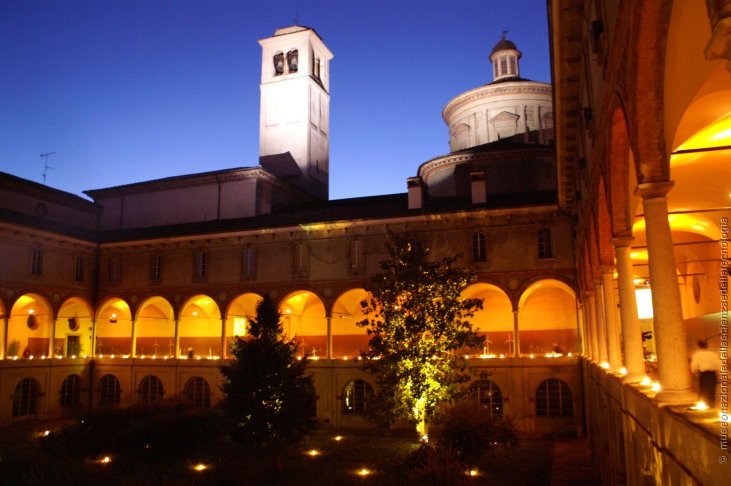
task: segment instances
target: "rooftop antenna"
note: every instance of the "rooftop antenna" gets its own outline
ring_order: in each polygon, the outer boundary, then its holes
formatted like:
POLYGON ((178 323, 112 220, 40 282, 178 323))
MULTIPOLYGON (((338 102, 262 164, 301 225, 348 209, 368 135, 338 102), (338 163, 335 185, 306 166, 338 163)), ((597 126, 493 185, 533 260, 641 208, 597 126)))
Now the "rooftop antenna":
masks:
POLYGON ((47 173, 49 169, 54 169, 54 168, 48 165, 48 159, 50 155, 56 154, 56 152, 49 152, 51 153, 46 153, 40 154, 40 157, 44 159, 44 170, 42 175, 43 179, 43 184, 46 185, 47 173))

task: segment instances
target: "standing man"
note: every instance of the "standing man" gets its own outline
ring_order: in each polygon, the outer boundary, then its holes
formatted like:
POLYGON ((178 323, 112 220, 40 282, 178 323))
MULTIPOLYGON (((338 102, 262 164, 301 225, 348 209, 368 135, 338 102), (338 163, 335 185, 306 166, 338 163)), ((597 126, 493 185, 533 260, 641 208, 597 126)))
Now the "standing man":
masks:
POLYGON ((700 393, 700 397, 711 409, 715 404, 715 400, 717 377, 721 367, 720 359, 715 352, 708 350, 708 346, 706 340, 697 341, 698 349, 692 356, 691 365, 691 371, 698 374, 700 393))

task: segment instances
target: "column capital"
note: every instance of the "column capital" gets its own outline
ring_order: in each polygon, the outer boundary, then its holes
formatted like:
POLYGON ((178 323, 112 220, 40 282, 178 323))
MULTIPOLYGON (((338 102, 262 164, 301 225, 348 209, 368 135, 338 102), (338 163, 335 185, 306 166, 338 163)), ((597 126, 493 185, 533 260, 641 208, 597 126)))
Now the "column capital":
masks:
POLYGON ((630 247, 634 241, 634 237, 631 235, 618 235, 611 239, 611 243, 616 247, 614 248, 619 248, 630 247))
POLYGON ((674 181, 663 181, 661 182, 653 182, 638 184, 635 190, 635 195, 641 196, 644 200, 665 197, 674 186, 674 181))

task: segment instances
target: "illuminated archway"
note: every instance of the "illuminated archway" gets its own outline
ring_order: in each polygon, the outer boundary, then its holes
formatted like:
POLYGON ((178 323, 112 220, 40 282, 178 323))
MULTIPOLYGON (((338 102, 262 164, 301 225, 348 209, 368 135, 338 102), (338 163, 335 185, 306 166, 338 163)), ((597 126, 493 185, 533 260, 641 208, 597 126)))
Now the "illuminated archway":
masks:
POLYGON ((300 290, 291 293, 282 300, 279 308, 282 315, 282 320, 285 336, 290 339, 295 338, 298 344, 298 354, 310 353, 314 357, 321 357, 327 353, 327 325, 325 308, 320 298, 311 291, 300 290))
POLYGON ((250 321, 256 317, 256 309, 259 303, 263 299, 260 295, 253 293, 245 293, 232 300, 228 307, 226 314, 225 331, 226 351, 226 355, 230 354, 231 347, 235 339, 249 335, 250 321))
POLYGON ((341 294, 332 306, 331 319, 332 349, 331 355, 335 358, 344 357, 353 357, 359 355, 362 350, 368 350, 368 343, 370 338, 367 334, 365 329, 356 325, 365 319, 362 309, 361 302, 370 296, 363 288, 349 290, 341 294))
POLYGON ((213 299, 206 295, 197 295, 190 298, 181 309, 178 319, 180 342, 180 349, 189 357, 218 357, 222 356, 221 344, 222 322, 219 307, 213 299))
POLYGON ((164 297, 156 296, 145 300, 139 308, 135 321, 136 332, 135 351, 134 356, 152 356, 169 355, 174 356, 174 343, 175 327, 173 307, 164 297))
POLYGON ((577 330, 577 316, 576 299, 574 291, 565 283, 554 279, 543 279, 535 282, 525 289, 521 295, 519 302, 519 333, 522 354, 552 353, 556 352, 565 353, 578 351, 579 345, 577 330))
POLYGON ((11 358, 39 358, 49 355, 51 339, 51 322, 53 318, 51 307, 45 298, 37 294, 28 293, 19 297, 12 306, 8 322, 8 341, 6 345, 6 357, 11 358))
POLYGON ((71 297, 62 304, 59 310, 55 328, 55 344, 54 355, 69 357, 91 355, 92 351, 91 341, 92 337, 92 313, 90 305, 84 300, 78 297, 71 297))
POLYGON ((500 288, 494 285, 486 283, 477 283, 467 287, 461 294, 461 299, 483 299, 483 308, 475 312, 471 320, 474 330, 480 334, 486 336, 487 342, 484 350, 476 350, 480 353, 487 354, 504 355, 508 356, 513 355, 515 348, 514 323, 513 306, 507 294, 500 288))
POLYGON ((131 353, 132 319, 130 308, 128 304, 123 300, 119 298, 110 298, 102 303, 97 313, 96 324, 96 334, 94 351, 95 355, 101 357, 109 355, 127 355, 131 353))

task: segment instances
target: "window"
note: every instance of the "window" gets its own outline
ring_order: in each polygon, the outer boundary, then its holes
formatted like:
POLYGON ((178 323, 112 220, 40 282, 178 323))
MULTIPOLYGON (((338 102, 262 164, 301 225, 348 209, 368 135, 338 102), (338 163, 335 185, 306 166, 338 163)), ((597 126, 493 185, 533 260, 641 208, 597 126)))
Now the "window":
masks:
POLYGON ((314 59, 313 68, 313 74, 315 78, 320 79, 321 74, 321 62, 320 58, 315 57, 314 59))
POLYGON ((116 283, 120 281, 121 277, 121 261, 119 256, 109 256, 107 263, 107 271, 108 283, 116 283))
POLYGON ((79 255, 75 258, 74 280, 77 282, 83 282, 85 279, 85 261, 83 256, 79 255))
POLYGON ((553 258, 553 254, 552 239, 551 230, 547 228, 542 228, 538 233, 538 258, 540 259, 553 258))
POLYGON ((161 280, 162 274, 162 255, 159 253, 155 253, 151 256, 150 263, 150 268, 149 277, 150 281, 157 282, 161 280))
POLYGON ((206 380, 201 377, 195 377, 189 378, 184 387, 184 394, 193 405, 196 408, 209 408, 211 401, 211 390, 206 380))
POLYGON ((538 386, 536 393, 536 415, 542 417, 568 417, 573 416, 573 402, 571 392, 567 384, 560 380, 554 379, 547 379, 538 386))
POLYGON ((503 417, 503 398, 500 388, 493 382, 489 380, 479 380, 470 386, 470 395, 479 405, 487 410, 493 419, 498 419, 503 417))
POLYGON ((517 75, 517 65, 516 58, 512 56, 509 57, 510 69, 510 74, 517 75))
POLYGON ((33 248, 31 256, 31 267, 30 271, 31 275, 41 276, 43 273, 43 250, 40 248, 33 248))
POLYGON ((15 387, 15 391, 13 395, 12 416, 17 417, 36 415, 38 406, 40 387, 37 381, 32 378, 25 378, 15 387))
POLYGON ((81 383, 81 379, 79 375, 70 375, 62 382, 60 393, 60 405, 63 407, 69 407, 78 406, 80 403, 81 383))
POLYGON ((500 59, 500 74, 503 75, 507 74, 507 56, 501 56, 500 59))
POLYGON ((195 253, 194 264, 194 277, 197 279, 202 279, 206 278, 207 274, 208 262, 207 253, 203 250, 199 250, 195 253))
POLYGON ((242 275, 244 279, 254 279, 256 274, 256 249, 252 247, 247 247, 243 249, 242 268, 242 275))
POLYGON ((99 384, 100 400, 100 405, 115 405, 120 403, 121 390, 119 380, 114 375, 108 374, 102 377, 99 384))
POLYGON ((473 261, 478 262, 482 262, 486 261, 486 241, 484 233, 480 232, 472 234, 472 249, 473 261))
POLYGON ((284 54, 281 52, 279 52, 274 55, 273 60, 274 68, 275 72, 275 76, 283 74, 284 70, 284 54))
POLYGON ((354 380, 345 385, 343 397, 343 413, 347 415, 363 415, 367 409, 370 401, 374 394, 373 389, 370 384, 369 384, 363 380, 354 380))
POLYGON ((304 243, 300 243, 294 246, 294 266, 293 270, 295 274, 301 276, 307 273, 308 253, 308 248, 304 243))
POLYGON ((349 267, 351 271, 356 271, 363 268, 363 240, 351 240, 349 246, 349 267))
POLYGON ((139 386, 139 402, 142 404, 154 404, 163 399, 164 391, 161 381, 156 376, 149 375, 144 377, 139 386))
POLYGON ((291 49, 287 54, 287 58, 288 72, 291 73, 296 73, 298 70, 298 49, 291 49))

